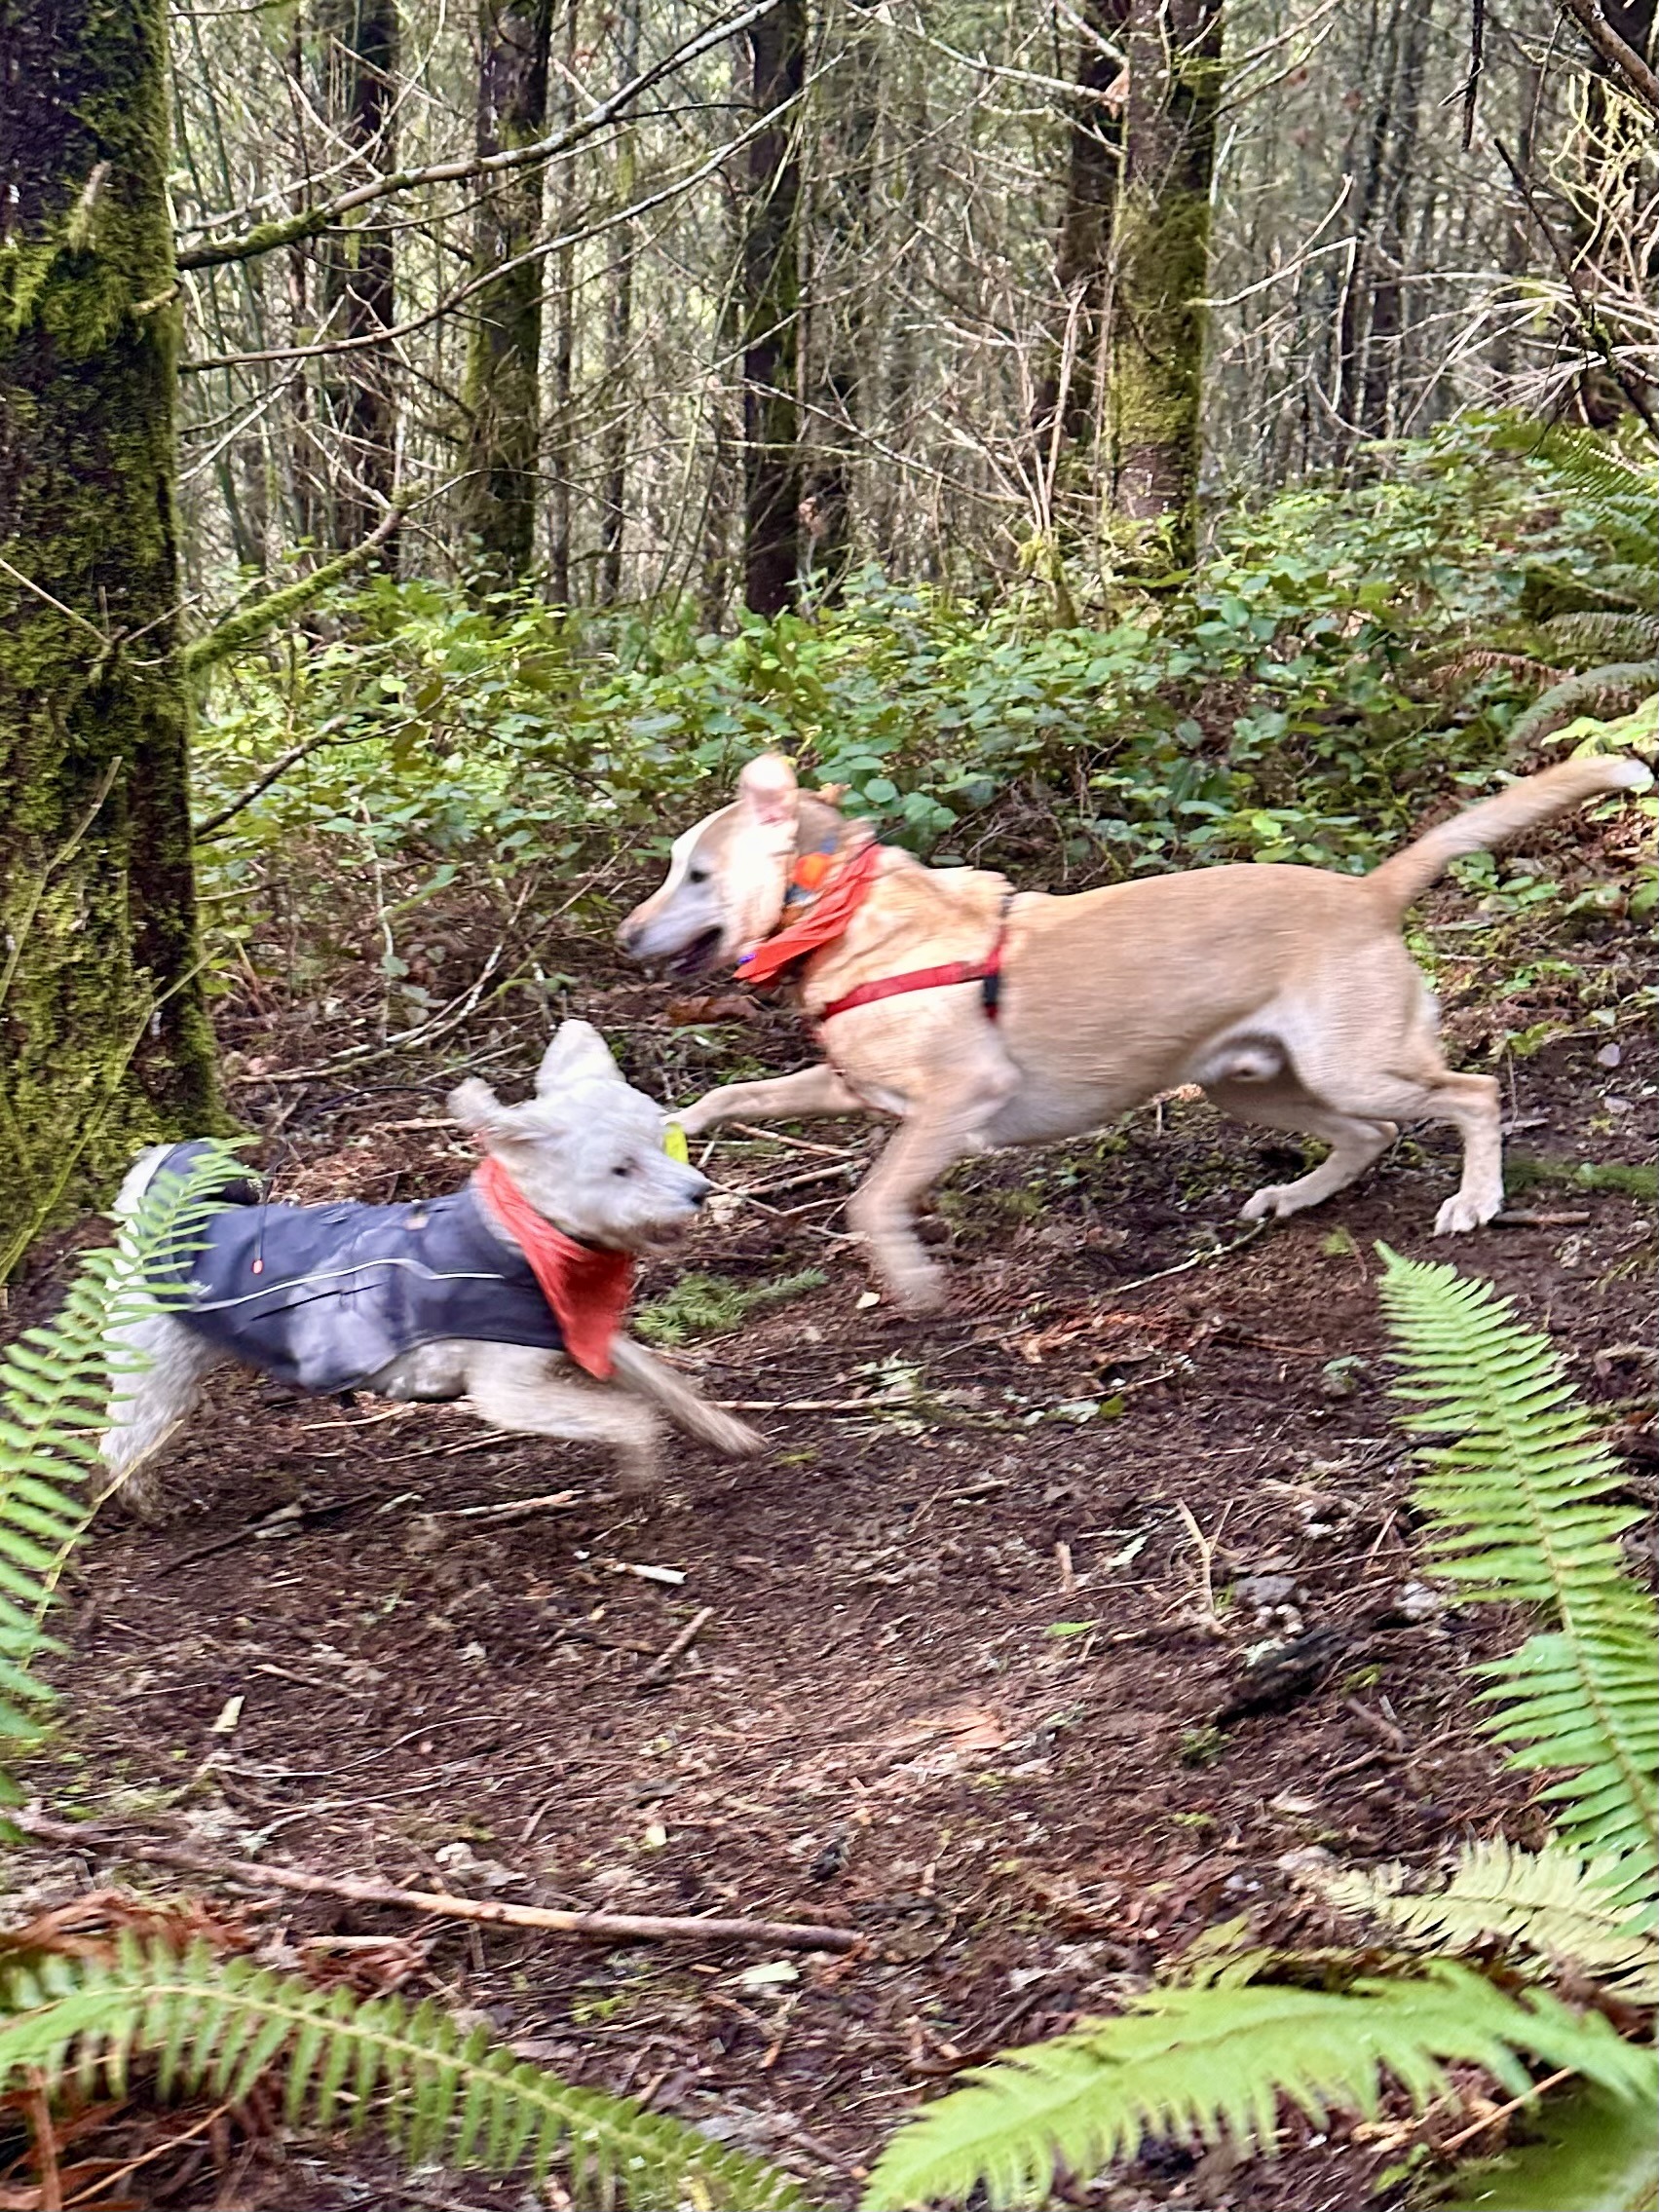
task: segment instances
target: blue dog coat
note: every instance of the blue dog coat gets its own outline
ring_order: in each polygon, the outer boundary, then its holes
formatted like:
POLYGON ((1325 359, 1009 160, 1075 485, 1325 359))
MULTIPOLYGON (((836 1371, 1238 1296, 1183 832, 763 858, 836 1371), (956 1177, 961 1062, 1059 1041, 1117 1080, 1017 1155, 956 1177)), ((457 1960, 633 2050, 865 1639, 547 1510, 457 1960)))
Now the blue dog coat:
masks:
MULTIPOLYGON (((564 1348, 558 1322, 523 1254, 491 1231, 472 1187, 434 1200, 383 1207, 352 1202, 316 1206, 253 1203, 247 1181, 227 1181, 225 1204, 191 1238, 197 1248, 157 1265, 157 1279, 183 1284, 187 1296, 171 1310, 184 1325, 233 1357, 307 1393, 326 1396, 360 1387, 399 1355, 438 1339, 475 1340, 556 1351, 564 1348)), ((187 1171, 199 1146, 174 1146, 159 1173, 187 1171)))

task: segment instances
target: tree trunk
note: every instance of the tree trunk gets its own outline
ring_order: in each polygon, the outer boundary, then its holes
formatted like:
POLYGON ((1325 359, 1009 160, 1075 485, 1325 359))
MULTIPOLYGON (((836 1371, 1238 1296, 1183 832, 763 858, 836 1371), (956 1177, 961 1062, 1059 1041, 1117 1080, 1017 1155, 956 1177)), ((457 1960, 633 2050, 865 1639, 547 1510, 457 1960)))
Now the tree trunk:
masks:
MULTIPOLYGON (((395 167, 394 91, 398 58, 398 0, 321 0, 327 111, 340 136, 360 151, 365 175, 395 167)), ((394 364, 387 350, 370 346, 339 357, 331 400, 342 449, 334 509, 334 549, 344 551, 374 530, 395 491, 396 463, 396 411, 391 380, 394 364)), ((391 231, 378 226, 372 209, 367 220, 334 236, 324 256, 324 306, 331 337, 359 338, 390 327, 395 319, 395 267, 391 231)), ((378 565, 396 570, 396 538, 381 554, 378 565)))
MULTIPOLYGON (((798 402, 800 169, 794 109, 754 139, 748 153, 749 199, 744 245, 745 599, 750 611, 772 617, 792 604, 800 563, 800 508, 803 489, 798 402)), ((751 99, 756 114, 762 116, 801 91, 805 80, 807 0, 782 0, 748 32, 752 62, 751 99)))
POLYGON ((1043 465, 1054 435, 1058 411, 1060 438, 1071 448, 1085 444, 1093 428, 1112 213, 1122 153, 1121 107, 1101 97, 1118 83, 1121 71, 1102 43, 1121 41, 1127 16, 1127 0, 1087 0, 1076 66, 1077 94, 1069 128, 1066 194, 1056 247, 1054 279, 1059 313, 1033 408, 1033 433, 1043 465))
MULTIPOLYGON (((522 578, 533 557, 538 498, 539 385, 543 310, 543 266, 539 260, 503 275, 476 296, 464 389, 469 424, 461 503, 461 528, 476 542, 481 581, 487 587, 509 585, 522 578)), ((481 157, 533 141, 546 134, 552 0, 481 0, 476 148, 481 157)), ((529 250, 540 233, 544 173, 538 169, 506 176, 480 200, 474 227, 473 273, 479 277, 529 250)))
POLYGON ((865 396, 867 348, 871 338, 865 267, 876 243, 872 210, 881 111, 882 26, 864 27, 871 11, 861 0, 848 0, 848 28, 849 43, 841 73, 827 82, 813 135, 826 179, 817 220, 822 242, 814 261, 809 339, 810 386, 816 397, 809 435, 812 453, 802 504, 807 567, 814 596, 830 604, 839 599, 852 556, 852 500, 858 427, 865 396))
MULTIPOLYGON (((634 226, 629 222, 617 233, 607 324, 605 396, 611 411, 601 442, 602 459, 598 599, 603 606, 615 605, 622 592, 630 407, 626 387, 632 334, 635 247, 634 226)), ((639 67, 641 0, 623 0, 619 42, 619 71, 621 82, 630 81, 639 67)), ((620 204, 631 199, 635 183, 632 137, 624 134, 618 148, 614 191, 620 204)))
POLYGON ((202 1130, 215 1114, 212 1042, 199 981, 187 781, 187 699, 175 650, 179 573, 173 499, 177 304, 165 179, 170 166, 164 0, 12 0, 0 15, 0 67, 8 123, 0 214, 0 1280, 64 1198, 103 1195, 138 1135, 202 1130))
POLYGON ((1125 121, 1123 184, 1117 203, 1112 260, 1112 422, 1114 506, 1131 522, 1152 524, 1145 550, 1179 567, 1190 562, 1195 538, 1204 318, 1216 117, 1221 82, 1222 14, 1220 0, 1130 0, 1128 18, 1129 86, 1125 121))
MULTIPOLYGON (((554 324, 550 352, 550 428, 547 462, 550 482, 547 590, 552 603, 566 608, 572 604, 575 435, 574 404, 576 255, 574 245, 561 246, 553 262, 554 324)), ((556 102, 558 128, 568 127, 575 114, 575 73, 579 28, 579 0, 565 0, 562 67, 556 102)), ((568 235, 575 207, 572 164, 562 164, 556 206, 555 236, 568 235)))

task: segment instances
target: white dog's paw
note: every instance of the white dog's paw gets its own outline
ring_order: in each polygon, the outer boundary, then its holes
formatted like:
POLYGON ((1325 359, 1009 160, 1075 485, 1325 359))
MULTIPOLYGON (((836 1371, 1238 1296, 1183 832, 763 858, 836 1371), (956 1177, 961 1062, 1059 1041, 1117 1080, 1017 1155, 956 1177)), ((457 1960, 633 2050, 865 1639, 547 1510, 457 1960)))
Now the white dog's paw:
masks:
POLYGON ((1285 1204, 1291 1186, 1273 1186, 1261 1187, 1247 1199, 1240 1212, 1240 1218, 1248 1222, 1256 1222, 1268 1218, 1283 1218, 1297 1210, 1295 1201, 1285 1204))
POLYGON ((1502 1208, 1502 1196, 1481 1198, 1458 1191, 1442 1205, 1437 1215, 1434 1233, 1438 1236, 1472 1232, 1493 1218, 1502 1208))
POLYGON ((940 1312, 946 1306, 948 1298, 948 1281, 943 1271, 928 1264, 907 1266, 902 1270, 883 1268, 894 1302, 905 1315, 918 1316, 940 1312))

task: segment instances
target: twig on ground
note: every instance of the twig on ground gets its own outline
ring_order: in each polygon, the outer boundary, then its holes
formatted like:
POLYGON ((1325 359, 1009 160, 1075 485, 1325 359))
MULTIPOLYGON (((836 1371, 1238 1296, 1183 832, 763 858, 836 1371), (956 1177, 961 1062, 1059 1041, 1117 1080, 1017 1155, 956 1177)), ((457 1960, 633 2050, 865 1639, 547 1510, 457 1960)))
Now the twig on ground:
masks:
POLYGON ((440 1519, 490 1519, 498 1524, 547 1512, 562 1511, 583 1503, 598 1504, 604 1502, 596 1497, 584 1498, 584 1494, 573 1489, 530 1498, 444 1511, 434 1517, 440 1519))
POLYGON ((643 1689, 664 1684, 676 1664, 690 1649, 714 1614, 713 1606, 704 1606, 698 1611, 640 1677, 638 1686, 643 1689))
POLYGON ((862 1940, 854 1931, 842 1928, 743 1917, 657 1916, 577 1912, 468 1898, 446 1893, 418 1891, 344 1876, 329 1877, 257 1862, 217 1857, 179 1844, 123 1837, 94 1823, 76 1824, 19 1808, 5 1816, 22 1834, 81 1851, 98 1850, 127 1861, 174 1866, 253 1889, 274 1888, 492 1925, 501 1925, 610 1941, 673 1940, 762 1943, 796 1949, 849 1952, 862 1940))
POLYGON ((1526 1227, 1564 1227, 1588 1225, 1594 1218, 1589 1211, 1543 1212, 1510 1211, 1506 1210, 1493 1217, 1494 1225, 1526 1227))
POLYGON ((730 1127, 740 1134, 787 1148, 846 1161, 857 1161, 861 1156, 855 1149, 833 1146, 802 1139, 759 1126, 733 1122, 730 1127))
POLYGON ((1182 1262, 1120 1285, 1112 1286, 1112 1294, 1113 1298, 1227 1256, 1257 1241, 1272 1223, 1264 1220, 1253 1224, 1244 1234, 1211 1251, 1193 1255, 1182 1262))

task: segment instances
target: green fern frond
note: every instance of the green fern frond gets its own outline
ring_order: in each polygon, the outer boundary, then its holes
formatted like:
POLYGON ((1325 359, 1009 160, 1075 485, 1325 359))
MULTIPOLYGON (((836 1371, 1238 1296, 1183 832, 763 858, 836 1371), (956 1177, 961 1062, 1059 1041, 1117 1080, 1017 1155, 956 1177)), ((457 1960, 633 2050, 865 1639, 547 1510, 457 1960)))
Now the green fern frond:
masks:
POLYGON ((1640 1512, 1605 1502, 1624 1478, 1566 1383, 1548 1338, 1523 1328, 1488 1284, 1462 1279, 1449 1266, 1412 1262, 1379 1246, 1386 1265, 1380 1289, 1406 1369, 1398 1394, 1422 1408, 1403 1418, 1407 1428, 1452 1435, 1452 1444, 1423 1447, 1415 1496, 1430 1524, 1430 1565, 1468 1597, 1546 1606, 1559 1624, 1482 1670, 1489 1679, 1482 1698, 1503 1708, 1486 1723, 1517 1766, 1568 1769, 1543 1792, 1559 1809, 1562 1840, 1586 1856, 1618 1855, 1634 1887, 1659 1870, 1659 1706, 1653 1695, 1657 1621, 1653 1602, 1625 1573, 1618 1539, 1640 1512))
POLYGON ((412 2008, 393 1995, 364 2001, 343 1986, 326 1991, 197 1943, 182 1955, 127 1933, 109 1960, 50 1956, 0 1974, 0 2088, 37 2075, 53 2092, 74 2080, 86 2094, 124 2094, 135 2060, 155 2059, 162 2095, 242 2099, 264 2073, 283 2069, 286 2120, 321 2130, 377 2121, 411 2163, 431 2158, 505 2171, 526 2166, 540 2179, 562 2156, 584 2195, 609 2205, 619 2193, 651 2210, 689 2201, 739 2211, 805 2206, 809 2200, 792 2177, 632 2101, 571 2085, 491 2043, 484 2030, 468 2030, 431 2002, 412 2008))
POLYGON ((1611 663, 1589 669, 1550 688, 1512 724, 1505 742, 1508 759, 1519 760, 1531 744, 1563 723, 1591 712, 1603 717, 1627 711, 1655 689, 1655 667, 1652 659, 1611 663))
POLYGON ((0 1804, 18 1801, 4 1764, 39 1737, 44 1711, 54 1695, 34 1671, 36 1659, 51 1645, 42 1627, 67 1561, 94 1508, 89 1475, 95 1465, 113 1379, 132 1370, 132 1360, 111 1356, 111 1333, 157 1303, 148 1271, 161 1256, 188 1256, 228 1175, 241 1172, 230 1148, 213 1143, 184 1174, 157 1179, 133 1218, 121 1224, 116 1244, 85 1254, 59 1309, 48 1325, 28 1330, 0 1353, 0 1804))
POLYGON ((1540 625, 1559 658, 1569 664, 1575 659, 1598 667, 1608 663, 1627 664, 1645 659, 1651 664, 1659 656, 1659 616, 1632 610, 1580 610, 1557 616, 1540 625))
POLYGON ((1624 2100, 1596 2089, 1573 2089, 1542 2101, 1536 2116, 1537 2139, 1502 2159, 1475 2164, 1460 2173, 1457 2194, 1442 2201, 1448 2212, 1659 2212, 1659 2068, 1647 2094, 1640 2100, 1624 2100))
POLYGON ((1514 2096, 1530 2086, 1524 2058, 1573 2069, 1622 2099, 1642 2097, 1651 2072, 1648 2055, 1625 2043, 1600 2014, 1577 2014, 1541 1992, 1512 1999, 1470 1970, 1447 1964, 1407 1981, 1365 1980, 1339 1994, 1256 1981, 1155 1988, 1126 2014, 1010 2054, 924 2111, 898 2133, 881 2156, 863 2200, 864 2212, 894 2212, 940 2198, 959 2203, 980 2185, 996 2207, 1040 2202, 1057 2160, 1085 2175, 1134 2152, 1146 2134, 1192 2135, 1272 2156, 1280 2098, 1287 2098, 1322 2127, 1335 2109, 1375 2115, 1386 2080, 1399 2083, 1418 2111, 1445 2087, 1449 2062, 1478 2063, 1514 2096))
POLYGON ((1562 490, 1571 496, 1621 560, 1651 566, 1659 553, 1659 522, 1652 494, 1652 456, 1630 452, 1596 432, 1554 428, 1541 440, 1530 428, 1496 441, 1524 447, 1546 465, 1562 490))
POLYGON ((1500 1837, 1465 1848, 1445 1887, 1429 1892, 1406 1890, 1407 1870, 1397 1864, 1368 1873, 1349 1870, 1322 1881, 1321 1892, 1337 1906, 1381 1923, 1411 1946, 1455 1953, 1492 1941, 1530 1953, 1545 1964, 1570 1963, 1632 2003, 1659 2003, 1659 1942, 1651 1931, 1651 1906, 1633 1911, 1622 1862, 1606 1857, 1589 1862, 1554 1843, 1535 1853, 1521 1850, 1500 1837))

